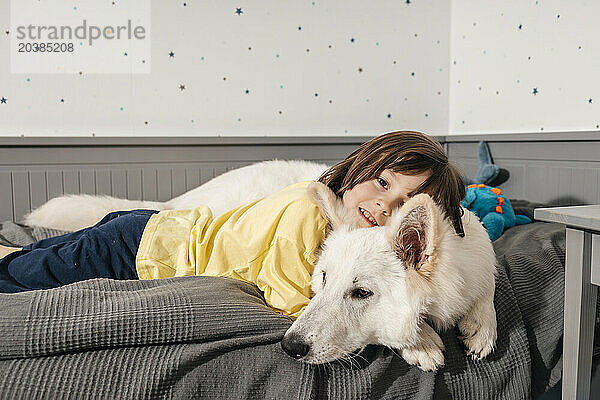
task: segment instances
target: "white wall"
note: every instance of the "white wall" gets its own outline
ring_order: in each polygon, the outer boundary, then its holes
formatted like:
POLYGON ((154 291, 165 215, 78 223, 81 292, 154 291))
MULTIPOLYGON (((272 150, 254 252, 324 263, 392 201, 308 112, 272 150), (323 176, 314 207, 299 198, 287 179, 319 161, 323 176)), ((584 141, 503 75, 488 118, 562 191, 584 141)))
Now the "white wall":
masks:
MULTIPOLYGON (((221 135, 373 135, 395 129, 413 129, 435 134, 446 134, 448 125, 449 75, 450 0, 378 1, 297 1, 265 0, 258 2, 225 0, 176 2, 152 0, 152 49, 150 74, 19 74, 10 74, 9 56, 10 24, 9 0, 0 0, 0 97, 7 100, 0 107, 0 136, 109 136, 186 135, 210 136, 221 135), (241 8, 243 13, 237 16, 235 8, 241 8)), ((62 1, 64 7, 56 7, 56 13, 90 12, 83 0, 75 11, 72 3, 62 1)), ((108 7, 119 7, 123 1, 101 3, 108 7)))
POLYGON ((453 0, 451 21, 450 134, 506 133, 598 130, 600 119, 600 27, 597 20, 600 15, 600 3, 592 1, 524 0, 485 1, 479 0, 453 0))
MULTIPOLYGON (((466 134, 598 130, 600 119, 600 26, 596 21, 600 13, 600 3, 591 1, 523 0, 489 1, 466 0, 360 1, 207 1, 173 2, 152 0, 152 47, 151 74, 10 74, 9 55, 10 0, 0 0, 0 97, 7 101, 0 104, 0 136, 107 136, 186 135, 373 135, 395 129, 413 129, 435 134, 466 134), (234 14, 237 7, 242 9, 242 15, 234 14)), ((80 1, 78 12, 86 16, 85 1, 80 1)), ((70 3, 56 13, 73 13, 70 3)), ((123 7, 126 0, 104 6, 123 7)))

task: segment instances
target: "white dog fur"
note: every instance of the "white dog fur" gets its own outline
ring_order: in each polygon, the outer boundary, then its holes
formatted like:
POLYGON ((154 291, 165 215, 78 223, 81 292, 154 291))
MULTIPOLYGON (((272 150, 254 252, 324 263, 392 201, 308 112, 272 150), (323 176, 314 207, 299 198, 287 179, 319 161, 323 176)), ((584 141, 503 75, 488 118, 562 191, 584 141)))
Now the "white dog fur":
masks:
POLYGON ((496 315, 493 303, 496 271, 496 259, 488 234, 476 216, 465 208, 462 220, 465 232, 465 238, 458 237, 441 210, 427 194, 416 195, 395 212, 389 226, 357 229, 353 217, 348 215, 340 201, 325 185, 314 183, 309 186, 309 191, 325 217, 330 221, 332 231, 325 240, 312 277, 312 287, 315 294, 303 313, 286 332, 282 346, 289 354, 309 363, 323 363, 346 357, 350 353, 369 344, 380 344, 398 350, 406 361, 425 370, 435 370, 444 364, 443 343, 429 323, 439 330, 447 329, 457 323, 469 353, 479 360, 492 352, 496 339, 496 315))
POLYGON ((202 185, 166 202, 141 201, 122 199, 109 196, 79 194, 75 195, 64 195, 50 200, 27 215, 24 220, 25 225, 70 231, 76 231, 93 225, 110 212, 143 208, 159 210, 174 209, 191 209, 201 205, 207 205, 216 216, 251 201, 267 196, 292 184, 303 181, 316 180, 328 167, 327 165, 305 161, 294 161, 272 160, 254 164, 229 171, 210 180, 202 185))

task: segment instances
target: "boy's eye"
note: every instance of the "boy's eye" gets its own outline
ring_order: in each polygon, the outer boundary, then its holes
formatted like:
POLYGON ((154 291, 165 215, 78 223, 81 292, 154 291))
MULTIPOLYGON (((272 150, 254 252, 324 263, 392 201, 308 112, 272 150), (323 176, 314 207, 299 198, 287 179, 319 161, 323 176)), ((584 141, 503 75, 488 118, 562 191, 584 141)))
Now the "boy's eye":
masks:
POLYGON ((388 185, 387 181, 382 178, 377 178, 378 183, 384 188, 387 189, 388 185))

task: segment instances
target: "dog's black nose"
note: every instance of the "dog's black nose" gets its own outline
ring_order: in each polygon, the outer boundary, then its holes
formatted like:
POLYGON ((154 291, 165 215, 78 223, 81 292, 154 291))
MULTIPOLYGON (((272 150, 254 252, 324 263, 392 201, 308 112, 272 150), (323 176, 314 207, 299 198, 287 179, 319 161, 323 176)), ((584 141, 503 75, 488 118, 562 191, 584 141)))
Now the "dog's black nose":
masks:
POLYGON ((284 351, 290 356, 296 359, 301 358, 308 354, 310 347, 298 334, 292 333, 284 336, 281 342, 281 345, 284 351))

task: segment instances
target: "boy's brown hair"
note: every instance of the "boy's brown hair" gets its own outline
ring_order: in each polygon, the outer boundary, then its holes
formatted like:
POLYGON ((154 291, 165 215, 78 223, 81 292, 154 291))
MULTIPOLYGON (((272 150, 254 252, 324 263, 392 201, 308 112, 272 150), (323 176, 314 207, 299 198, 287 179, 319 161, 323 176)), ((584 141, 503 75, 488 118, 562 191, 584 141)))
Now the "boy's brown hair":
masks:
POLYGON ((461 221, 462 211, 459 203, 465 196, 465 183, 456 166, 450 163, 444 150, 440 143, 431 137, 419 132, 409 131, 395 131, 378 136, 364 143, 344 159, 331 167, 319 178, 319 182, 326 184, 340 199, 346 191, 351 189, 358 184, 378 177, 386 169, 407 175, 415 175, 428 171, 432 174, 414 191, 409 194, 409 198, 419 193, 428 193, 444 211, 446 215, 452 222, 457 235, 464 236, 464 232, 461 221))

